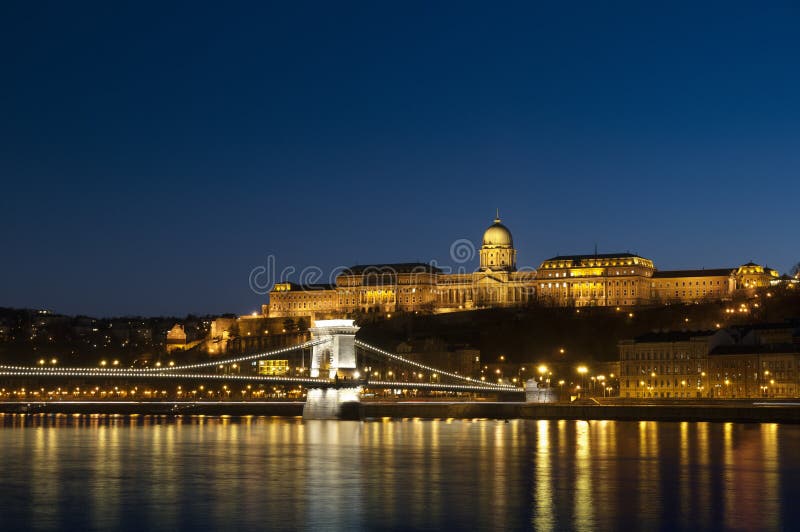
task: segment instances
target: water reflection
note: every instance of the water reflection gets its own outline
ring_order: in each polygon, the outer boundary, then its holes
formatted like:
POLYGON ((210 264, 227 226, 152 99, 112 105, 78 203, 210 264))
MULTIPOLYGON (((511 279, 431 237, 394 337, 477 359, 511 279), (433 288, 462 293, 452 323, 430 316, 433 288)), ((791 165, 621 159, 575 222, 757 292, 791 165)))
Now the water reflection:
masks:
POLYGON ((593 465, 590 453, 590 425, 588 421, 576 421, 574 428, 576 437, 575 448, 574 472, 575 480, 575 495, 573 503, 574 525, 575 530, 589 530, 593 528, 593 520, 592 513, 593 509, 592 484, 593 465))
POLYGON ((761 436, 761 446, 763 450, 763 463, 764 489, 763 493, 764 513, 773 518, 771 525, 777 528, 785 528, 781 520, 780 480, 781 463, 779 453, 778 437, 779 425, 774 423, 768 423, 760 426, 761 436))
POLYGON ((4 501, 3 524, 20 529, 154 530, 238 528, 303 529, 499 529, 576 530, 737 528, 742 529, 781 529, 800 518, 795 501, 800 491, 793 479, 800 471, 800 427, 784 425, 578 421, 421 420, 353 422, 311 421, 258 417, 241 418, 137 416, 22 416, 0 415, 0 445, 5 455, 0 464, 0 495, 4 501))
POLYGON ((552 422, 545 420, 537 420, 536 443, 536 451, 533 463, 535 483, 533 502, 534 509, 532 522, 534 530, 549 531, 555 529, 555 516, 553 500, 554 496, 550 446, 550 438, 549 433, 552 422))

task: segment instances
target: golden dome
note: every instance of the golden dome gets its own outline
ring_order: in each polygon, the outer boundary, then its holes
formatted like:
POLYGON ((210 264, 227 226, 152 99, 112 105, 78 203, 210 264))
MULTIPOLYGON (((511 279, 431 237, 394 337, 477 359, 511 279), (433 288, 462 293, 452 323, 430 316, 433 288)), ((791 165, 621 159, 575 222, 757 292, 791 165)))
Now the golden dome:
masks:
POLYGON ((483 246, 492 246, 513 248, 513 241, 512 236, 508 228, 502 224, 498 214, 493 223, 485 232, 483 236, 483 246))

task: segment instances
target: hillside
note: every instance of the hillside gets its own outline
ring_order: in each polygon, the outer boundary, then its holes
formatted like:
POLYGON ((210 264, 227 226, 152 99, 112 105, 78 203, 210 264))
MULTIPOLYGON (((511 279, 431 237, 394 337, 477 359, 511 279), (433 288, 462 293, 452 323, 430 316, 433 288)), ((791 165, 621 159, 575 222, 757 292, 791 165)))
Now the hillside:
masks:
POLYGON ((731 325, 750 323, 780 322, 800 316, 800 295, 796 289, 780 293, 773 290, 751 298, 725 302, 663 306, 637 309, 532 307, 521 309, 492 309, 436 315, 396 315, 389 319, 360 320, 362 327, 359 336, 366 341, 394 350, 400 342, 439 339, 452 347, 469 345, 480 350, 485 359, 495 359, 503 354, 509 362, 525 362, 533 360, 606 361, 617 359, 617 342, 655 330, 697 330, 721 328, 731 325))

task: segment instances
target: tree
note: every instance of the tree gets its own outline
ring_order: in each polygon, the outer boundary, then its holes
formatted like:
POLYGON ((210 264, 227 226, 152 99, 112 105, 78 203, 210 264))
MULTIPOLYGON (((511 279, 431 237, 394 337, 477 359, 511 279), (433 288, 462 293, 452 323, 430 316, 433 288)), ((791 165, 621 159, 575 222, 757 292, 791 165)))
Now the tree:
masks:
POLYGON ((800 278, 800 262, 798 262, 791 270, 791 274, 792 276, 800 278))
POLYGON ((305 319, 301 317, 297 319, 296 325, 298 332, 299 332, 303 333, 307 331, 308 327, 308 326, 305 319))

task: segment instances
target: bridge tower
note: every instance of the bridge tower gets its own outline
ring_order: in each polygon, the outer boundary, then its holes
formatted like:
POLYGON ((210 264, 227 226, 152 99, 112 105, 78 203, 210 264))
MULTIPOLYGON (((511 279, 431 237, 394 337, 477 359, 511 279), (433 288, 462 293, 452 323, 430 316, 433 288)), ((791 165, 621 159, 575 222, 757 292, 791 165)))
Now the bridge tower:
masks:
POLYGON ((303 412, 304 419, 340 419, 344 417, 356 417, 362 387, 358 381, 357 364, 355 348, 355 335, 359 329, 352 320, 336 319, 338 320, 318 320, 310 330, 313 340, 321 340, 321 342, 313 346, 310 376, 314 378, 325 376, 335 381, 332 386, 307 390, 306 401, 303 412))
POLYGON ((355 349, 355 336, 360 327, 354 325, 354 320, 337 319, 333 320, 318 320, 310 330, 312 338, 323 341, 313 347, 311 364, 310 377, 317 378, 326 371, 328 378, 333 379, 337 377, 353 379, 357 368, 355 349))

